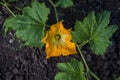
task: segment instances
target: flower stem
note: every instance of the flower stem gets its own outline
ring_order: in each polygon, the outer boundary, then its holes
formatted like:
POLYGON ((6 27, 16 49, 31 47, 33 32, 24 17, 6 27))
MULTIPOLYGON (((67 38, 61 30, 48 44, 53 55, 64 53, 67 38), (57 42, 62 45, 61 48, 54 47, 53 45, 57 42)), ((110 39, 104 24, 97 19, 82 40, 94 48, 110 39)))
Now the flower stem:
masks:
POLYGON ((5 3, 1 4, 6 7, 6 8, 12 15, 12 16, 16 17, 16 15, 12 12, 8 6, 6 1, 4 0, 2 1, 5 3))
POLYGON ((91 70, 90 73, 96 80, 100 80, 91 70))
POLYGON ((53 7, 55 12, 56 19, 57 23, 59 21, 58 16, 58 15, 55 4, 51 1, 53 0, 49 0, 49 1, 53 7))
POLYGON ((86 68, 86 71, 89 72, 89 68, 85 59, 83 55, 81 50, 80 49, 78 44, 77 46, 78 50, 84 63, 86 68))
MULTIPOLYGON (((86 72, 91 74, 96 80, 100 80, 89 68, 86 61, 80 48, 79 49, 79 45, 77 45, 78 50, 84 63, 86 68, 86 72)), ((81 47, 81 46, 80 45, 80 47, 81 47)))

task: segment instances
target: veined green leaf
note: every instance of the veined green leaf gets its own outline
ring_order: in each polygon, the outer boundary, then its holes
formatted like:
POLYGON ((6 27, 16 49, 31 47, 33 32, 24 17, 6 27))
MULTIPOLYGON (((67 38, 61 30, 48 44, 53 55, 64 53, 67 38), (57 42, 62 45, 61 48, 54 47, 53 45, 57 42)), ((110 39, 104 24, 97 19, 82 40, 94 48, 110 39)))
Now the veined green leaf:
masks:
POLYGON ((55 80, 86 80, 84 73, 84 67, 82 63, 73 58, 72 58, 70 62, 64 63, 58 63, 57 67, 58 65, 58 68, 62 71, 58 73, 57 73, 55 77, 55 80))
POLYGON ((75 41, 77 43, 81 43, 85 41, 90 39, 95 31, 95 30, 97 26, 96 17, 95 19, 94 12, 93 12, 89 13, 89 15, 82 21, 84 22, 76 21, 75 28, 75 29, 72 33, 73 37, 73 41, 75 41))
POLYGON ((71 0, 58 0, 57 5, 61 6, 63 8, 67 8, 73 6, 73 1, 71 0))
POLYGON ((90 41, 88 42, 90 45, 90 47, 95 54, 97 55, 105 53, 105 52, 107 48, 111 43, 111 41, 109 40, 112 36, 112 34, 116 31, 117 27, 114 25, 107 25, 109 24, 110 12, 106 11, 105 11, 101 13, 96 16, 95 17, 95 13, 93 12, 89 13, 87 17, 82 21, 84 22, 78 21, 76 21, 75 28, 75 29, 72 33, 73 41, 77 43, 82 43, 86 41, 90 41))
POLYGON ((45 24, 48 18, 48 16, 50 12, 50 10, 46 7, 44 3, 40 3, 35 0, 32 3, 31 7, 25 7, 23 10, 23 14, 21 15, 16 15, 16 17, 11 17, 7 18, 4 24, 5 28, 5 32, 7 32, 9 30, 15 30, 16 32, 16 34, 17 38, 21 39, 26 42, 24 43, 27 45, 38 47, 40 47, 40 49, 43 45, 43 43, 41 41, 44 36, 45 30, 45 24))
POLYGON ((34 0, 31 5, 31 7, 26 7, 23 9, 23 13, 25 16, 29 16, 30 17, 35 21, 41 23, 45 23, 47 21, 49 13, 50 13, 50 11, 47 7, 46 9, 45 3, 41 3, 41 4, 35 0, 34 0))

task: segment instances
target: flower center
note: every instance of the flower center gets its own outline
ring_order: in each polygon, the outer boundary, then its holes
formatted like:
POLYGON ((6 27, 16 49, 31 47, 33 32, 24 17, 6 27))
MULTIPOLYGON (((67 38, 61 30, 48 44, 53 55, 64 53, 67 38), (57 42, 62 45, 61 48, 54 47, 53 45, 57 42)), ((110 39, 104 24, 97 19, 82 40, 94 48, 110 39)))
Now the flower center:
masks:
POLYGON ((56 40, 60 40, 61 39, 61 35, 60 34, 56 34, 55 37, 56 40))

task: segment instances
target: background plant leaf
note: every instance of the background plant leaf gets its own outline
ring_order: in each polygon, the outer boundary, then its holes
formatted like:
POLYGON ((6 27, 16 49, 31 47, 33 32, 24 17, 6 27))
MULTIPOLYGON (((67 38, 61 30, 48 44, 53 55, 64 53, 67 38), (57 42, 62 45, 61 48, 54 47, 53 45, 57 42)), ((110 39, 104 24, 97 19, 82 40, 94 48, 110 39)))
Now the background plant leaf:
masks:
POLYGON ((44 3, 40 3, 35 0, 34 0, 31 5, 31 7, 25 7, 22 12, 24 14, 20 15, 16 15, 16 17, 10 17, 7 19, 6 20, 4 24, 5 28, 5 32, 7 32, 9 30, 15 30, 16 32, 16 34, 17 38, 21 39, 26 42, 24 43, 27 45, 38 47, 40 47, 40 49, 43 45, 43 43, 41 41, 44 36, 45 30, 45 24, 48 18, 48 16, 50 12, 50 10, 46 7, 44 3))
POLYGON ((57 66, 61 71, 62 72, 57 73, 55 77, 55 80, 86 80, 85 76, 84 75, 84 67, 82 63, 73 58, 72 58, 70 62, 64 63, 58 63, 57 66))
POLYGON ((61 6, 63 8, 67 8, 73 6, 73 1, 71 0, 58 0, 57 5, 61 6))
POLYGON ((116 78, 114 79, 116 80, 120 80, 120 76, 116 78))
POLYGON ((88 40, 90 45, 90 47, 95 54, 97 55, 105 53, 106 49, 111 43, 111 41, 109 40, 112 36, 112 34, 116 31, 117 27, 114 25, 108 25, 109 23, 110 13, 109 11, 105 11, 101 13, 96 16, 95 17, 95 13, 94 12, 90 12, 87 17, 82 21, 84 22, 78 21, 76 21, 75 28, 73 32, 72 31, 73 41, 77 43, 82 43, 88 40))

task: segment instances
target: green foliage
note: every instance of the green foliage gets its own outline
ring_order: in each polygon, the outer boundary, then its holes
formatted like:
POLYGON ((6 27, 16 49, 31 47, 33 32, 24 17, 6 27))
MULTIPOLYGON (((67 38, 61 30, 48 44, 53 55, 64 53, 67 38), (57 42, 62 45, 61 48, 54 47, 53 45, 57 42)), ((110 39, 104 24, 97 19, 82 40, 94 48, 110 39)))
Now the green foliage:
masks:
POLYGON ((7 32, 9 30, 15 30, 16 32, 16 34, 17 38, 21 39, 26 42, 24 43, 27 45, 38 47, 42 47, 43 45, 43 43, 41 41, 44 36, 45 30, 44 32, 45 28, 45 24, 48 18, 48 16, 50 12, 50 10, 46 7, 44 3, 41 3, 41 4, 35 0, 34 0, 31 5, 31 7, 25 7, 22 12, 24 14, 20 15, 16 15, 16 17, 10 17, 7 19, 6 20, 4 24, 5 28, 5 32, 7 32))
POLYGON ((58 0, 57 5, 61 6, 63 8, 67 8, 73 6, 73 1, 71 0, 58 0))
POLYGON ((94 12, 89 13, 87 17, 82 21, 84 22, 78 21, 76 21, 75 28, 76 29, 72 32, 73 40, 74 41, 77 43, 82 43, 86 41, 90 41, 88 42, 90 45, 90 47, 95 54, 97 55, 102 54, 104 53, 106 49, 111 43, 109 40, 112 36, 112 34, 116 31, 117 27, 114 25, 107 25, 109 24, 110 12, 106 11, 102 12, 102 13, 97 15, 96 17, 94 12))
POLYGON ((84 75, 84 67, 82 63, 73 58, 72 58, 70 62, 64 63, 59 63, 57 64, 58 68, 62 71, 58 73, 57 73, 55 77, 55 80, 86 80, 85 76, 84 75))
POLYGON ((120 80, 120 76, 115 79, 116 80, 120 80))

